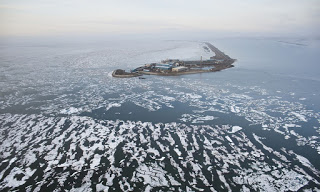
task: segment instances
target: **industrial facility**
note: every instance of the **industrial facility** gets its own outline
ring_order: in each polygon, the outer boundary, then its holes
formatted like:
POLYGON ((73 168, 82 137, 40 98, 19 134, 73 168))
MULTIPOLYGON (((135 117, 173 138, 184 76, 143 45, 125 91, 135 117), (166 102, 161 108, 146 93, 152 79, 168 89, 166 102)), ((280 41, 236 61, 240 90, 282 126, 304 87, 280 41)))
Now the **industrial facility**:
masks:
POLYGON ((211 72, 220 71, 224 69, 233 67, 233 63, 237 60, 231 58, 227 55, 226 55, 215 47, 209 43, 206 43, 208 47, 215 53, 215 56, 211 57, 207 60, 202 60, 202 55, 199 60, 191 60, 185 61, 177 59, 170 59, 162 60, 161 62, 157 63, 146 64, 130 71, 130 73, 125 73, 123 70, 117 69, 113 74, 114 77, 135 77, 142 74, 149 75, 174 75, 189 74, 196 73, 211 72))

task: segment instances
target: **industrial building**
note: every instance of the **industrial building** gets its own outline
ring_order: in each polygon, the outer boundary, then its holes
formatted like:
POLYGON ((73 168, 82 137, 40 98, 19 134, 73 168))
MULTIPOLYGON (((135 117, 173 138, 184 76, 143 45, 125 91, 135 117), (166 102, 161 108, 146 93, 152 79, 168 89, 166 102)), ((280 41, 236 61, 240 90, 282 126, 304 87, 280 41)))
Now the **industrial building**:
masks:
POLYGON ((156 63, 154 67, 155 69, 166 70, 171 70, 173 66, 174 65, 170 64, 165 63, 167 64, 160 63, 156 63))

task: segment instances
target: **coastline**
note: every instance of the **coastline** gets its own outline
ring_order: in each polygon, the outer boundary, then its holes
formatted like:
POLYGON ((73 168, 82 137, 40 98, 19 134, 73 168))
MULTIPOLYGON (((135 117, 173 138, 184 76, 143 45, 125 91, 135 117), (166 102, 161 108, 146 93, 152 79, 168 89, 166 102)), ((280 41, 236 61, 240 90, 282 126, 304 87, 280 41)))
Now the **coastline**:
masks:
POLYGON ((121 78, 128 78, 141 76, 141 74, 137 73, 128 73, 123 71, 125 70, 118 69, 116 71, 115 69, 112 73, 112 77, 121 78))

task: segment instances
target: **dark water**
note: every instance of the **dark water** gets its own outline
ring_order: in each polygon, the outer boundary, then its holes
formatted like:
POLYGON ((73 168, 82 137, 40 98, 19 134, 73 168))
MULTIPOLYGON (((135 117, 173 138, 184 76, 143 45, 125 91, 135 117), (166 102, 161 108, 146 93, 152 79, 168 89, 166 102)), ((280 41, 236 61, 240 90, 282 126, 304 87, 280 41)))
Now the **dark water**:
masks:
POLYGON ((0 48, 0 113, 0 190, 35 191, 161 191, 276 191, 319 190, 320 116, 319 41, 287 39, 246 39, 235 38, 233 39, 213 39, 208 41, 237 60, 235 67, 221 72, 170 77, 148 76, 143 80, 137 78, 123 79, 111 78, 111 72, 116 68, 131 69, 147 63, 160 61, 167 58, 190 59, 207 58, 213 55, 205 51, 203 43, 182 41, 127 42, 102 42, 93 44, 51 43, 20 43, 8 45, 3 44, 0 48))

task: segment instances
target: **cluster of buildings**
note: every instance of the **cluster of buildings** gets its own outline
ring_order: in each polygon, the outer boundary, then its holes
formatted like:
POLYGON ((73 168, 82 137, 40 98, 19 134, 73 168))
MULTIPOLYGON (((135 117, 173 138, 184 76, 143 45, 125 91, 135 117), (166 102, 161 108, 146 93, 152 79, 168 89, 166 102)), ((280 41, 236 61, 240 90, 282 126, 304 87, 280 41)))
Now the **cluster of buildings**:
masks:
POLYGON ((131 70, 131 73, 144 73, 146 74, 157 73, 161 74, 162 73, 168 74, 169 73, 175 74, 180 72, 201 70, 216 71, 231 67, 231 64, 236 60, 232 59, 227 59, 228 56, 222 55, 218 57, 214 56, 207 60, 202 60, 202 56, 200 60, 189 60, 185 61, 176 59, 170 59, 164 60, 158 63, 153 63, 144 65, 133 70, 131 70), (222 56, 226 57, 222 59, 222 56))
POLYGON ((182 62, 178 60, 174 60, 170 59, 171 60, 165 60, 160 62, 162 63, 154 63, 145 65, 145 68, 143 70, 147 72, 149 71, 154 72, 178 72, 187 71, 188 69, 188 67, 183 66, 183 62, 182 62))
MULTIPOLYGON (((193 73, 212 72, 220 71, 227 68, 233 67, 232 62, 233 64, 236 60, 231 58, 209 43, 206 43, 208 47, 203 47, 207 50, 211 49, 216 55, 209 58, 211 59, 202 60, 202 55, 200 60, 184 60, 186 61, 175 59, 170 59, 164 60, 158 63, 153 63, 142 66, 132 70, 128 74, 123 70, 118 69, 113 72, 113 77, 134 77, 139 76, 144 74, 157 75, 176 75, 189 73, 193 73)), ((141 78, 143 77, 138 77, 141 78)))

